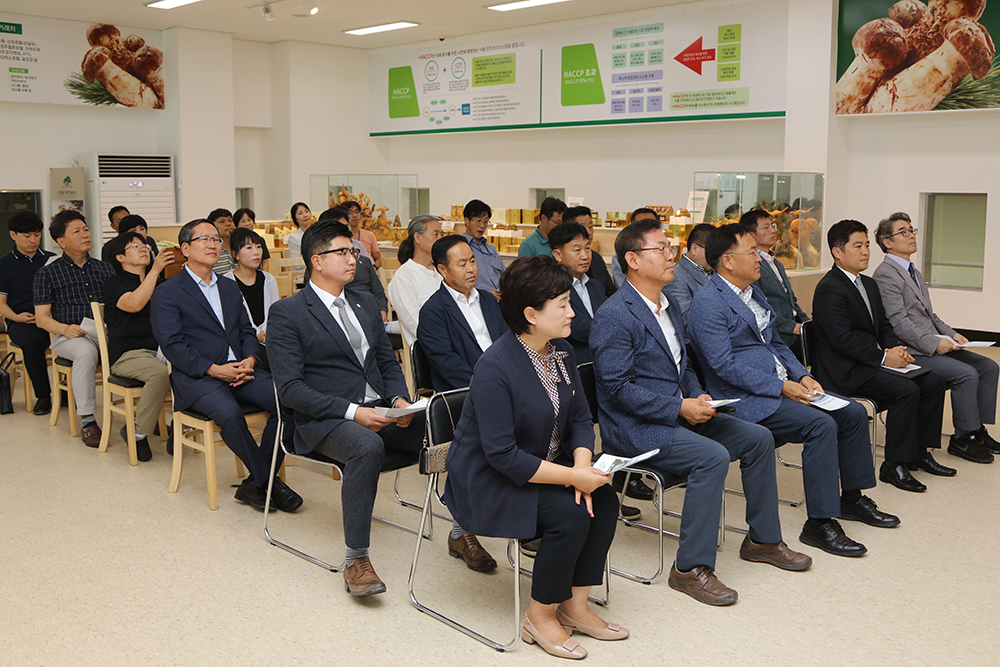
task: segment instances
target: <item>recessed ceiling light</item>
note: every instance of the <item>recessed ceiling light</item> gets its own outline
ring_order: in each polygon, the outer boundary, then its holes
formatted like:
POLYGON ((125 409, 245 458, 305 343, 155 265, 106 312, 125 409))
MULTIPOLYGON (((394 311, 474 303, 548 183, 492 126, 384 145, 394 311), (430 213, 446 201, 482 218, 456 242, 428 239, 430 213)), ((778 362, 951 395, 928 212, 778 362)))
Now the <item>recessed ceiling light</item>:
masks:
POLYGON ((419 23, 405 22, 396 22, 382 25, 343 31, 347 34, 356 35, 366 35, 381 32, 419 26, 419 23))
POLYGON ((201 1, 199 0, 158 0, 154 2, 147 3, 146 6, 151 8, 166 9, 171 9, 201 1))
POLYGON ((498 11, 508 11, 528 8, 551 4, 568 1, 569 0, 520 0, 520 1, 491 6, 487 6, 487 9, 498 11))

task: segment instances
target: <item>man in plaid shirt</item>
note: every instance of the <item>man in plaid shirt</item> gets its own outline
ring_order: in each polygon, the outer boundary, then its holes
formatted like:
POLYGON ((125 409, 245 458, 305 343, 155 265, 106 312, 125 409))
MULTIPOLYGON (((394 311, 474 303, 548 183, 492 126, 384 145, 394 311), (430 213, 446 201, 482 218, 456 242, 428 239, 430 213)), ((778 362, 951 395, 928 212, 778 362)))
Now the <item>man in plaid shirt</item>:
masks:
POLYGON ((63 250, 63 254, 37 271, 33 287, 36 324, 52 334, 51 348, 55 354, 73 361, 72 384, 81 425, 83 442, 90 447, 99 447, 102 434, 94 416, 96 399, 95 374, 99 359, 99 346, 92 320, 91 301, 102 302, 103 283, 115 273, 111 265, 91 257, 91 235, 84 216, 76 210, 66 210, 53 216, 49 229, 50 235, 63 250), (89 321, 90 332, 84 329, 84 319, 89 321))

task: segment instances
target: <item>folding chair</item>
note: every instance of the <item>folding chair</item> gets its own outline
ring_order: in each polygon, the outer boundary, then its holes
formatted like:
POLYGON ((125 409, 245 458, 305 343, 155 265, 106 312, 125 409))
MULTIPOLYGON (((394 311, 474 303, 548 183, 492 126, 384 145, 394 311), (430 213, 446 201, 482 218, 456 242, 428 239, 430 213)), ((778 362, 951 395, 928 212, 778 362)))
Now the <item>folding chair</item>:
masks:
POLYGON ((422 349, 419 341, 414 341, 410 355, 413 377, 415 394, 417 397, 434 395, 430 363, 422 349))

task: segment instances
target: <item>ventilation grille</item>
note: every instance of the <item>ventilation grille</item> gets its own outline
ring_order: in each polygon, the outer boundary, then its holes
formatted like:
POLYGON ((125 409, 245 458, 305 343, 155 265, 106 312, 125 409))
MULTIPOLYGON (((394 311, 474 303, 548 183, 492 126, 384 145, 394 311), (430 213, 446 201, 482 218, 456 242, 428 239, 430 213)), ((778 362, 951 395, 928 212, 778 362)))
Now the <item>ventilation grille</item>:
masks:
POLYGON ((109 155, 103 154, 98 156, 98 174, 100 178, 172 178, 172 155, 109 155))

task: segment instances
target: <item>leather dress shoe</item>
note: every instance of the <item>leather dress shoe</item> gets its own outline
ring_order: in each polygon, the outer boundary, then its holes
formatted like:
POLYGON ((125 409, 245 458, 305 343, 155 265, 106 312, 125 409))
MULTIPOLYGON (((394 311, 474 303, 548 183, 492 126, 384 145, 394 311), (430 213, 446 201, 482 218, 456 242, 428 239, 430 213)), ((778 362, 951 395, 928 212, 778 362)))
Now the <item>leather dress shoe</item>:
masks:
POLYGON ((363 597, 386 592, 386 586, 380 579, 372 566, 369 558, 360 558, 344 570, 345 589, 354 597, 363 597))
POLYGON ((685 593, 700 602, 714 606, 726 606, 734 604, 738 598, 738 592, 729 588, 720 582, 711 568, 701 565, 692 568, 689 572, 683 573, 676 569, 676 564, 673 564, 668 577, 668 583, 671 588, 685 593))
POLYGON ((475 535, 465 532, 458 538, 448 537, 448 554, 455 558, 462 558, 470 570, 481 572, 496 570, 497 564, 493 558, 481 545, 475 535))
POLYGON ((957 475, 956 469, 945 466, 936 461, 933 457, 931 451, 928 450, 923 459, 915 462, 907 463, 907 469, 912 470, 921 469, 935 476, 942 476, 949 477, 957 475))
POLYGON ((924 492, 927 487, 913 477, 910 473, 906 464, 900 463, 891 463, 887 461, 881 464, 879 472, 879 479, 883 482, 889 483, 905 491, 916 492, 924 492))
MULTIPOLYGON (((234 497, 238 500, 260 510, 264 509, 266 502, 266 487, 258 487, 252 475, 246 478, 238 487, 234 497)), ((272 512, 277 510, 277 506, 273 501, 270 508, 272 512)))
MULTIPOLYGON (((139 461, 144 462, 151 460, 152 456, 147 437, 136 439, 136 456, 139 461)), ((120 431, 123 441, 127 442, 127 426, 123 426, 120 431)))
POLYGON ((984 447, 994 454, 1000 454, 1000 442, 997 441, 990 436, 985 426, 981 426, 977 433, 979 435, 984 447))
POLYGON ((85 445, 89 447, 95 448, 99 447, 102 435, 101 429, 96 422, 86 426, 81 429, 81 437, 85 445))
POLYGON ((754 543, 747 534, 740 548, 739 554, 741 559, 753 562, 769 563, 781 569, 792 571, 804 571, 812 565, 812 558, 807 555, 791 550, 783 540, 776 543, 754 543))
POLYGON ((605 627, 589 626, 577 621, 557 608, 556 611, 556 618, 566 631, 572 635, 572 631, 577 631, 596 639, 606 641, 613 641, 625 639, 631 634, 628 629, 622 627, 616 623, 607 623, 605 627))
POLYGON ((808 521, 804 526, 799 538, 802 543, 818 548, 833 555, 849 557, 860 557, 868 551, 865 546, 847 537, 839 523, 833 519, 828 519, 816 528, 810 528, 808 521))
POLYGON ((37 400, 32 410, 33 414, 38 416, 50 414, 52 409, 51 397, 44 397, 37 400))
POLYGON ((633 521, 640 519, 642 515, 641 509, 626 505, 621 505, 620 510, 621 516, 624 520, 633 521))
POLYGON ((299 509, 303 503, 302 497, 289 487, 281 478, 275 475, 271 496, 271 506, 276 508, 281 511, 291 513, 299 509))
MULTIPOLYGON (((653 499, 653 490, 643 482, 640 475, 632 474, 626 489, 626 496, 635 499, 648 501, 653 499)), ((624 484, 625 473, 619 472, 613 476, 612 485, 617 494, 621 492, 624 484)))
POLYGON ((548 653, 553 656, 577 660, 585 658, 589 653, 578 642, 570 637, 561 646, 556 646, 546 639, 534 626, 529 618, 526 614, 522 621, 521 632, 522 641, 531 644, 538 643, 541 648, 548 653))
POLYGON ((522 554, 533 559, 535 557, 542 538, 538 538, 528 541, 521 541, 519 547, 522 554))
POLYGON ((888 528, 898 526, 900 522, 899 518, 895 516, 880 510, 872 499, 863 495, 856 503, 847 503, 841 502, 841 513, 840 518, 853 521, 858 521, 871 526, 888 528))
POLYGON ((959 435, 952 435, 947 450, 949 454, 962 458, 975 463, 992 463, 994 459, 993 455, 983 442, 976 432, 959 435))

